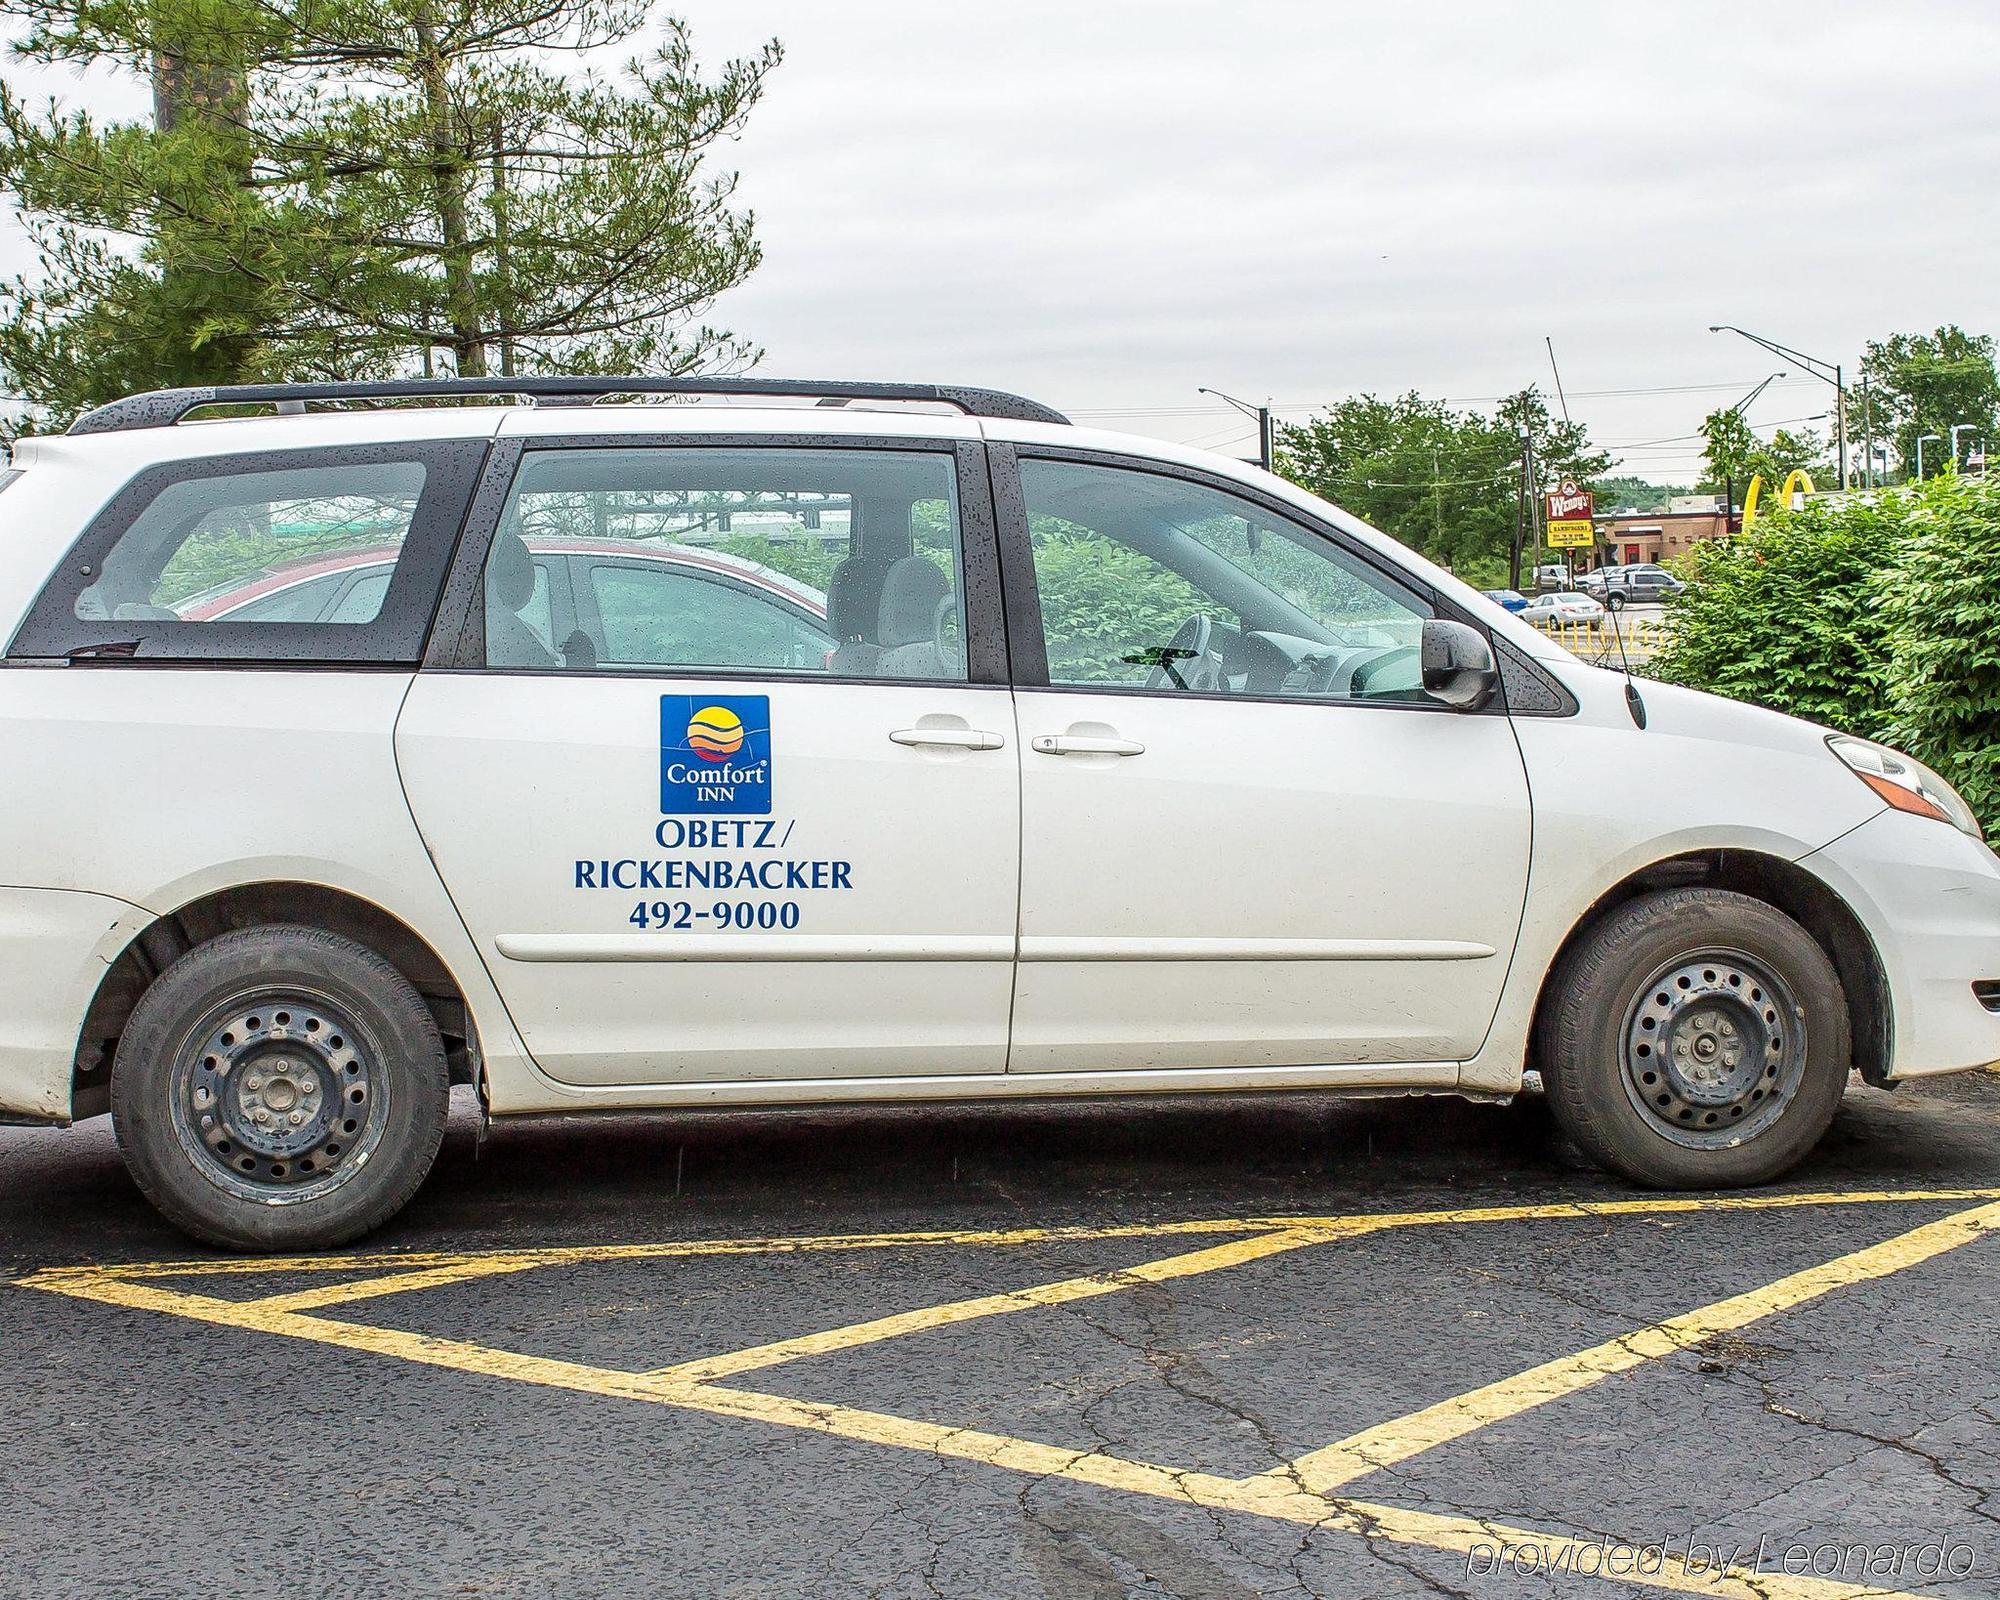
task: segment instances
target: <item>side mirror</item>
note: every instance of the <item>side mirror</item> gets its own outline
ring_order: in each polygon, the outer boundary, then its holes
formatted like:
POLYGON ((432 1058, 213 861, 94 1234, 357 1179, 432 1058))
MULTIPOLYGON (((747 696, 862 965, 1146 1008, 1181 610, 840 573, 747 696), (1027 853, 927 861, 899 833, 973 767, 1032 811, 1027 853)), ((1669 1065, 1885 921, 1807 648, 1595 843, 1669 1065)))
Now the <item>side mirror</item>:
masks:
POLYGON ((1467 624, 1439 619, 1424 622, 1421 638, 1421 669, 1423 690, 1431 698, 1457 710, 1473 711, 1488 703, 1498 688, 1499 676, 1493 653, 1485 637, 1467 624))

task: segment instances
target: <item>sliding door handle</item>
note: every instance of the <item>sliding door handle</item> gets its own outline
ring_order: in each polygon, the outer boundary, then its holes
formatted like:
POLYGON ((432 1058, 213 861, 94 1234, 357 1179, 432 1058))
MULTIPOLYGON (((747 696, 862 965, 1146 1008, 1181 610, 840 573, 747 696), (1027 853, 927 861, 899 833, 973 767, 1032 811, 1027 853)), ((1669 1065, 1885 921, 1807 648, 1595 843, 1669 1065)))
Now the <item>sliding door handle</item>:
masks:
POLYGON ((1036 752, 1049 755, 1095 755, 1136 756, 1144 753, 1145 746, 1140 742, 1119 738, 1066 734, 1037 736, 1032 741, 1032 747, 1036 752))
POLYGON ((1004 737, 996 732, 964 728, 942 727, 919 727, 892 731, 888 738, 901 745, 916 747, 947 747, 974 750, 994 750, 1004 747, 1004 737))

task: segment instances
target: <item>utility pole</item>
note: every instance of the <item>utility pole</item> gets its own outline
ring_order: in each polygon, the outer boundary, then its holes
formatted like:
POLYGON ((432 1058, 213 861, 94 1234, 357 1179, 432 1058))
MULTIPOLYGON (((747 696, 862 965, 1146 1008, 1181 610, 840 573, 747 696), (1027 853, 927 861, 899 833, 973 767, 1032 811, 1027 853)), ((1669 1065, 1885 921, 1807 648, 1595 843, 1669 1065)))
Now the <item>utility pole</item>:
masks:
POLYGON ((1275 436, 1272 410, 1269 404, 1254 405, 1208 387, 1199 386, 1197 392, 1219 398, 1257 422, 1258 464, 1267 472, 1273 470, 1275 446, 1275 436))
POLYGON ((1532 435, 1524 429, 1521 435, 1522 455, 1517 518, 1510 556, 1510 589, 1520 592, 1522 582, 1521 573, 1524 536, 1529 528, 1529 499, 1532 468, 1532 435))
POLYGON ((1434 550, 1442 552, 1441 479, 1440 456, 1437 448, 1433 447, 1434 550))

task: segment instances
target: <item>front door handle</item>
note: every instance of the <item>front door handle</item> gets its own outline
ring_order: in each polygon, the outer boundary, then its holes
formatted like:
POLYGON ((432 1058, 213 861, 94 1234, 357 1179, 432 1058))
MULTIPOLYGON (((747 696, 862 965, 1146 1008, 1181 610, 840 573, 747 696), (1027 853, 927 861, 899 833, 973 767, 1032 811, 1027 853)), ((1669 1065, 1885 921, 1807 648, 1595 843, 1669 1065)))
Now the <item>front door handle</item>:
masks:
POLYGON ((995 732, 967 728, 920 727, 891 731, 888 738, 901 745, 916 747, 948 747, 975 750, 992 750, 1004 747, 1004 736, 995 732))
POLYGON ((1141 742, 1112 737, 1069 735, 1042 735, 1032 739, 1032 747, 1036 752, 1049 755, 1095 755, 1136 756, 1144 753, 1145 747, 1141 742))

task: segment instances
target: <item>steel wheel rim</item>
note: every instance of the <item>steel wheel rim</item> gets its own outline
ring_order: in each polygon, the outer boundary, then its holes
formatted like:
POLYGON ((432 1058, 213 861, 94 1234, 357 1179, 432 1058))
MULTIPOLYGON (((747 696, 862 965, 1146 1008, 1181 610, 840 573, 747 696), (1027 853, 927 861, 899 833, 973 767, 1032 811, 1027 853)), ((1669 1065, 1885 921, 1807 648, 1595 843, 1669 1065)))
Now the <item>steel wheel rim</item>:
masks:
POLYGON ((1795 1098, 1804 1077, 1808 1046, 1805 1015, 1784 979, 1764 963, 1740 951, 1717 948, 1680 955, 1656 968, 1628 1005, 1620 1032, 1621 1077, 1628 1098, 1653 1132, 1690 1149, 1727 1149, 1754 1139, 1777 1121, 1795 1098))
POLYGON ((212 1008, 184 1036, 169 1081, 169 1110, 175 1133, 192 1165, 210 1182, 237 1198, 270 1205, 295 1204, 322 1197, 350 1181, 378 1150, 387 1126, 390 1092, 380 1042, 344 1002, 302 987, 246 991, 212 1008))

